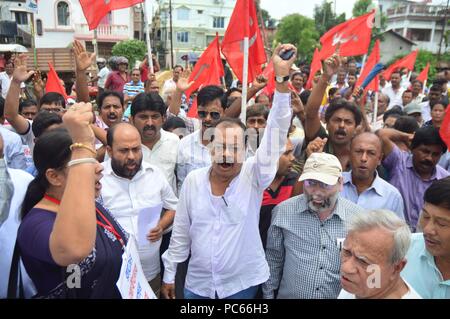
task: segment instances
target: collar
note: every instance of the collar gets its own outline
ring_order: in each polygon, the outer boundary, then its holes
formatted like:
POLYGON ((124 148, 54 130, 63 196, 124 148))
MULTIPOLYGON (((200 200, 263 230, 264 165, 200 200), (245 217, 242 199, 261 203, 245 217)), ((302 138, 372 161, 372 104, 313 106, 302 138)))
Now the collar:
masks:
MULTIPOLYGON (((373 189, 377 194, 381 196, 385 196, 385 188, 383 184, 383 180, 379 176, 377 171, 375 169, 375 178, 372 183, 372 185, 365 191, 373 189)), ((344 184, 351 184, 355 189, 356 187, 352 181, 352 171, 348 171, 350 172, 343 172, 343 176, 344 184)))
POLYGON ((414 167, 412 158, 413 156, 410 152, 406 161, 406 166, 407 168, 412 170, 417 177, 422 181, 433 181, 437 179, 437 164, 435 167, 433 173, 429 179, 423 179, 416 171, 414 167))

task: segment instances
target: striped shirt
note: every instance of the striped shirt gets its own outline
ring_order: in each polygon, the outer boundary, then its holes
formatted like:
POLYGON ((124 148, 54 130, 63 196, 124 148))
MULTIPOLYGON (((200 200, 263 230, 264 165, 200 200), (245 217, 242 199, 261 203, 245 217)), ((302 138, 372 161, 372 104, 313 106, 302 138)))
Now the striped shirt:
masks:
MULTIPOLYGON (((140 93, 141 93, 145 92, 144 83, 140 81, 136 84, 132 81, 130 82, 125 84, 123 90, 123 94, 126 95, 130 96, 130 97, 138 95, 140 93)), ((131 104, 131 102, 128 103, 131 104)))
POLYGON ((270 270, 270 278, 263 286, 264 299, 271 299, 275 298, 282 299, 336 299, 341 289, 339 276, 340 270, 340 247, 347 234, 345 222, 355 214, 365 212, 362 208, 341 197, 337 201, 333 214, 322 222, 317 215, 309 210, 305 195, 301 195, 283 202, 273 210, 272 224, 269 228, 266 255, 270 270), (277 297, 274 293, 279 288, 277 297))

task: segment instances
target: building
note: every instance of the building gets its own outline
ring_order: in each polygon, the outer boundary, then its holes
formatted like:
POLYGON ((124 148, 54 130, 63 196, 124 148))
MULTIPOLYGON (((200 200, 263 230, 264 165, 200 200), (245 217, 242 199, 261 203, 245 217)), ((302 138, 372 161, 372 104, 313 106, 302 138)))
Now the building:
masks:
POLYGON ((427 50, 434 53, 438 53, 442 39, 441 53, 449 49, 448 45, 448 41, 443 41, 443 37, 450 28, 448 21, 450 14, 450 10, 447 14, 447 22, 445 18, 446 13, 449 9, 444 5, 437 4, 445 4, 444 1, 432 1, 432 3, 421 3, 403 0, 380 0, 379 3, 381 10, 387 18, 386 30, 393 30, 416 44, 419 49, 427 50))
POLYGON ((200 54, 209 44, 213 40, 217 32, 222 39, 225 32, 237 0, 158 0, 158 10, 153 25, 155 39, 158 44, 157 49, 160 54, 160 59, 162 66, 170 67, 172 64, 170 30, 170 20, 172 20, 173 64, 180 64, 184 63, 181 57, 193 52, 200 54))
POLYGON ((405 55, 410 53, 413 49, 416 44, 412 41, 406 38, 392 30, 388 30, 382 34, 382 40, 380 44, 380 53, 381 51, 380 62, 385 64, 391 60, 395 57, 399 55, 405 55))
POLYGON ((0 3, 0 44, 20 44, 30 48, 31 45, 31 40, 30 17, 25 7, 25 0, 13 1, 6 1, 2 0, 0 3))

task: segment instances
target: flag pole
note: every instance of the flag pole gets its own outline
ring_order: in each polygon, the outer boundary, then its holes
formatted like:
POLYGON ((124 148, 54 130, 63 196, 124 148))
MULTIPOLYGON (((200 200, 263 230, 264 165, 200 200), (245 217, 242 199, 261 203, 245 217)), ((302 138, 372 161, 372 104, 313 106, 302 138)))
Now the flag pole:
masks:
POLYGON ((34 19, 34 15, 31 11, 30 15, 30 19, 31 43, 33 51, 34 63, 34 67, 37 71, 37 51, 35 41, 35 34, 34 19))
POLYGON ((363 71, 367 60, 367 53, 366 53, 363 58, 361 68, 360 73, 361 75, 363 71))
POLYGON ((148 53, 148 58, 147 58, 149 65, 149 69, 152 74, 154 74, 154 69, 152 55, 150 37, 150 29, 148 21, 146 6, 146 2, 142 2, 141 5, 144 15, 144 19, 146 34, 147 49, 148 53))
POLYGON ((423 89, 422 94, 425 94, 427 82, 427 79, 425 79, 423 85, 423 89))
POLYGON ((373 123, 373 126, 375 129, 377 120, 378 106, 378 101, 379 93, 380 92, 376 91, 375 96, 374 111, 372 123, 373 123))
POLYGON ((244 51, 243 72, 243 76, 242 91, 241 112, 240 117, 243 124, 247 123, 246 122, 246 109, 247 101, 248 79, 248 73, 249 51, 249 37, 247 36, 245 37, 244 38, 244 51))

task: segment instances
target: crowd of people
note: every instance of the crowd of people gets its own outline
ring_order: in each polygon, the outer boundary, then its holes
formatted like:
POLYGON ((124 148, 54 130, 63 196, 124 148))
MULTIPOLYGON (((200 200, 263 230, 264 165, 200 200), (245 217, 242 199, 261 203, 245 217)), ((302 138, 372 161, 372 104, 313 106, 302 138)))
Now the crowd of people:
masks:
POLYGON ((115 58, 113 69, 108 68, 106 58, 97 58, 75 40, 74 53, 76 64, 76 103, 70 103, 59 93, 45 92, 42 74, 37 70, 27 70, 26 55, 17 55, 4 65, 0 105, 0 298, 122 298, 118 285, 124 251, 130 241, 136 241, 143 274, 157 298, 174 299, 337 299, 425 299, 450 298, 450 153, 439 133, 449 101, 450 70, 440 73, 429 89, 406 70, 395 70, 390 79, 380 78, 380 92, 364 92, 356 85, 360 70, 354 60, 341 57, 338 52, 323 62, 323 70, 315 74, 311 90, 306 88, 309 72, 308 65, 295 66, 296 54, 286 61, 280 54, 297 48, 289 44, 278 45, 272 56, 275 80, 273 91, 267 90, 270 81, 261 74, 249 85, 245 123, 241 123, 242 84, 238 81, 225 81, 223 86, 207 85, 187 97, 190 70, 176 64, 172 77, 161 85, 157 79, 160 67, 153 55, 153 73, 146 58, 137 68, 130 68, 127 58, 115 58), (80 270, 80 286, 68 286, 68 275, 75 264, 80 270), (35 100, 23 97, 24 82, 33 82, 35 100), (98 98, 91 103, 87 84, 98 84, 98 98), (142 216, 156 221, 143 237, 142 216), (86 70, 97 62, 98 74, 92 79, 85 78, 86 70), (197 117, 186 116, 195 104, 197 117))

